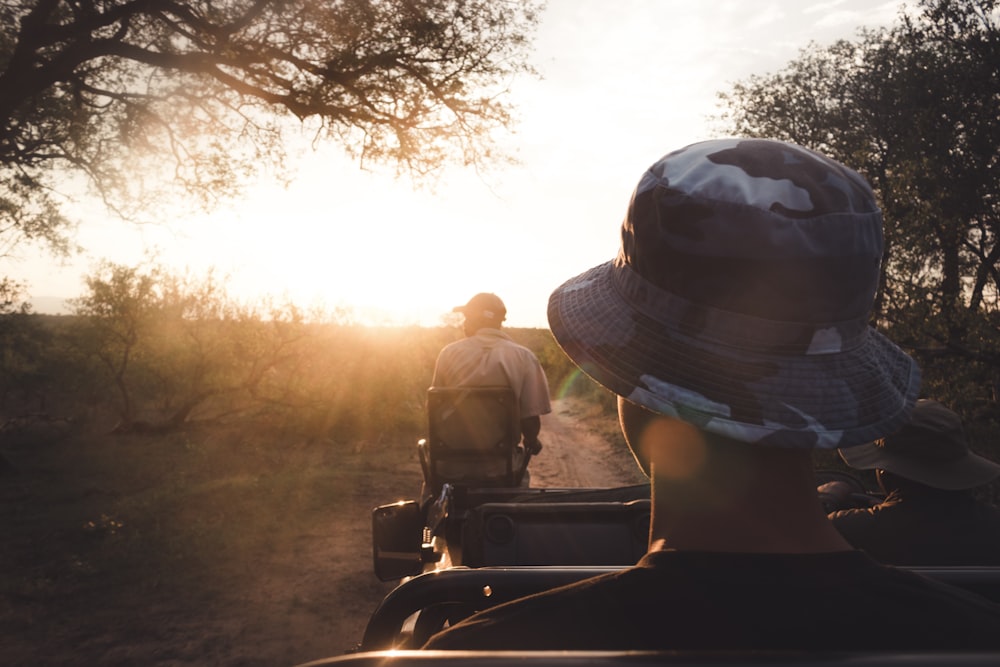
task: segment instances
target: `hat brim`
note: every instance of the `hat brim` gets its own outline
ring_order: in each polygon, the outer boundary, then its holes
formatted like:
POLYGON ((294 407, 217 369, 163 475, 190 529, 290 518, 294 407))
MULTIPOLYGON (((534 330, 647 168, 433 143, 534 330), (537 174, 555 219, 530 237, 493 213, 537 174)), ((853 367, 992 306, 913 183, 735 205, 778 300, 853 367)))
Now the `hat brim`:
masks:
POLYGON ((962 490, 974 488, 989 483, 1000 476, 1000 465, 969 451, 960 458, 950 461, 921 461, 890 451, 873 443, 867 443, 856 447, 840 451, 840 456, 850 467, 858 469, 872 469, 879 468, 930 487, 946 490, 962 490))
POLYGON ((634 308, 617 290, 612 278, 613 260, 591 269, 559 286, 549 298, 548 317, 553 336, 570 358, 590 377, 616 394, 656 412, 683 419, 705 430, 738 440, 776 446, 832 449, 870 442, 896 430, 905 422, 919 391, 920 373, 916 363, 893 343, 869 327, 851 349, 820 354, 770 354, 727 347, 687 336, 671 323, 658 321, 634 308))

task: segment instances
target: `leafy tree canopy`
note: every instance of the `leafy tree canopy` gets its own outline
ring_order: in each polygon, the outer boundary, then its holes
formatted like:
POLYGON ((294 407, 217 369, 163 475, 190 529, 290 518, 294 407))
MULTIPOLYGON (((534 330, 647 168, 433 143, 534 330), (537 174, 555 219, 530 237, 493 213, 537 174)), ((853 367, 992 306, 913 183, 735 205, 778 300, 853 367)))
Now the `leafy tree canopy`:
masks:
POLYGON ((53 193, 68 174, 82 175, 111 208, 128 217, 149 208, 164 182, 179 186, 203 204, 235 194, 243 177, 263 167, 282 167, 283 138, 298 119, 319 139, 334 138, 356 159, 391 164, 420 177, 451 161, 480 166, 504 157, 494 151, 493 132, 509 127, 512 111, 500 95, 515 74, 531 71, 525 59, 537 18, 537 0, 7 0, 0 0, 0 256, 24 239, 40 241, 57 251, 67 251, 69 226, 53 193))
POLYGON ((784 139, 817 149, 859 170, 871 181, 880 197, 886 221, 886 254, 883 264, 883 283, 876 309, 878 320, 897 341, 915 351, 926 371, 925 391, 976 405, 990 404, 1000 422, 1000 28, 998 0, 922 0, 915 14, 902 14, 894 26, 861 32, 857 41, 841 41, 826 47, 811 45, 781 71, 748 78, 720 95, 727 130, 739 135, 784 139))

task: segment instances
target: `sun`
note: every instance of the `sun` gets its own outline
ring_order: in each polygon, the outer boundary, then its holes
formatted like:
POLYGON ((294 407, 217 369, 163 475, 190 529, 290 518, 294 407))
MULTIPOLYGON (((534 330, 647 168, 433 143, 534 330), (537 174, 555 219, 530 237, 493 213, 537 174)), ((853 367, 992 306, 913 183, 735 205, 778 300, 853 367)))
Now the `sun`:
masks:
POLYGON ((494 256, 494 250, 503 250, 503 243, 490 242, 494 232, 487 218, 470 225, 468 211, 475 211, 478 203, 448 192, 415 189, 408 182, 358 170, 356 166, 334 161, 314 170, 302 169, 302 176, 288 188, 261 186, 245 201, 203 226, 202 262, 212 262, 229 274, 232 290, 244 296, 268 294, 289 299, 304 308, 346 309, 354 320, 364 324, 441 326, 454 306, 465 301, 472 292, 486 290, 504 271, 494 256))

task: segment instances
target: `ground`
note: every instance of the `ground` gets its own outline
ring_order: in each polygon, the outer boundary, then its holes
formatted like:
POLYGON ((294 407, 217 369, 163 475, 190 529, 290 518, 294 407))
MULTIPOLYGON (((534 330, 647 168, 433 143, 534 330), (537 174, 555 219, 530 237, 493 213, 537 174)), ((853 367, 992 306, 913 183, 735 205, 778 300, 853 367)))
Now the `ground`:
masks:
POLYGON ((538 487, 612 487, 641 483, 646 481, 621 439, 616 419, 603 415, 595 405, 569 399, 554 401, 552 413, 543 417, 543 428, 540 438, 545 446, 542 453, 530 463, 531 485, 538 487))
MULTIPOLYGON (((172 519, 184 518, 185 538, 204 541, 203 557, 192 557, 187 549, 176 549, 189 571, 186 577, 154 564, 139 568, 122 556, 121 567, 135 572, 111 571, 107 560, 96 566, 93 555, 131 544, 117 539, 129 529, 128 520, 102 514, 74 532, 40 524, 38 506, 67 505, 60 515, 79 517, 108 501, 129 498, 132 508, 151 494, 163 494, 162 482, 137 474, 112 481, 87 482, 84 472, 68 478, 63 492, 44 493, 39 479, 57 480, 51 461, 32 470, 31 457, 8 450, 22 470, 20 478, 0 484, 0 508, 9 538, 2 548, 4 584, 0 592, 0 663, 7 665, 167 665, 290 666, 350 651, 361 638, 368 617, 393 584, 376 580, 371 565, 370 510, 376 505, 416 496, 421 475, 415 457, 407 453, 402 464, 388 456, 376 456, 375 442, 334 457, 314 445, 283 448, 280 454, 245 452, 243 458, 270 456, 273 466, 289 468, 302 483, 283 486, 280 479, 255 472, 243 476, 251 496, 238 510, 218 508, 213 499, 221 497, 217 481, 197 487, 202 496, 195 506, 178 506, 172 519), (232 526, 280 500, 295 517, 269 526, 246 522, 258 535, 242 535, 232 526), (306 489, 305 479, 312 474, 338 489, 334 496, 306 489), (89 548, 82 540, 98 541, 102 546, 89 548), (218 534, 226 534, 226 540, 211 541, 218 534)), ((532 487, 608 487, 639 483, 642 476, 615 434, 615 421, 584 402, 567 399, 555 401, 553 414, 543 417, 543 451, 530 464, 532 487)), ((193 436, 181 447, 144 443, 144 460, 163 455, 160 466, 176 486, 219 463, 215 453, 193 436), (177 470, 180 465, 192 465, 189 472, 177 470)), ((68 469, 86 470, 88 460, 62 445, 58 459, 68 469)), ((89 452, 124 452, 122 441, 91 442, 89 452)), ((241 483, 237 474, 226 479, 229 486, 241 483)))

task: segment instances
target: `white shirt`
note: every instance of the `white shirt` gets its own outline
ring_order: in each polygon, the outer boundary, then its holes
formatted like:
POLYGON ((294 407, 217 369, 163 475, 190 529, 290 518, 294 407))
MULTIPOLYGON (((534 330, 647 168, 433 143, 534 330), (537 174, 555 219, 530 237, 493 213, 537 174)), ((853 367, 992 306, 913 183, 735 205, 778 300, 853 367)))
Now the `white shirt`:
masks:
POLYGON ((551 412, 549 389, 546 376, 537 358, 531 350, 515 342, 505 333, 498 329, 481 328, 474 335, 450 344, 443 348, 438 357, 431 386, 451 387, 460 386, 510 386, 518 400, 521 419, 538 416, 551 412))

